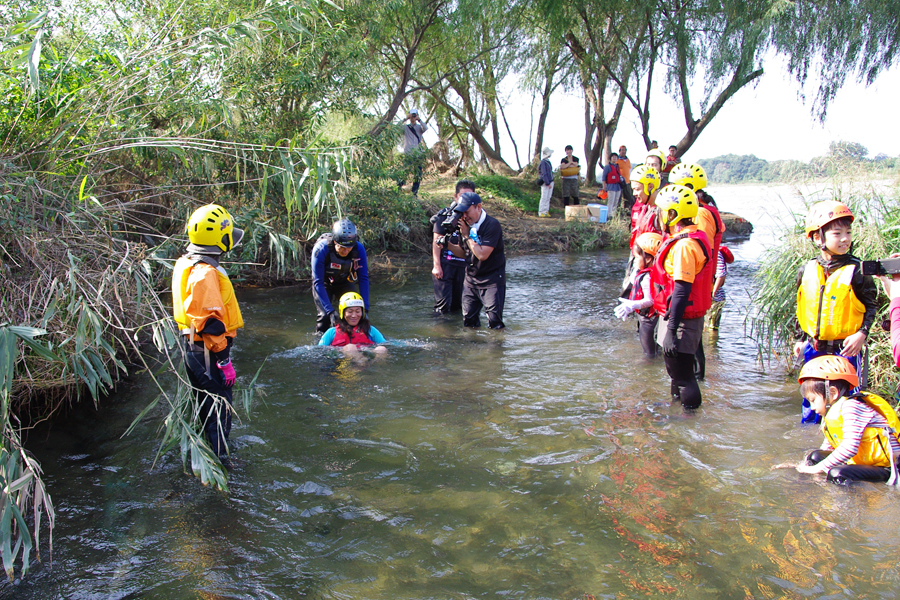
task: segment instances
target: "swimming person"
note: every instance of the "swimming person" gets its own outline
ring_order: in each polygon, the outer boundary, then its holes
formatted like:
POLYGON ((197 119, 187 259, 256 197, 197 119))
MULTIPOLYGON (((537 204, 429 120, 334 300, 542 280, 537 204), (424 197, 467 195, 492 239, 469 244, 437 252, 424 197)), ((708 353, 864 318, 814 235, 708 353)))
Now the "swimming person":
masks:
POLYGON ((354 292, 348 292, 340 298, 338 310, 339 316, 334 327, 329 328, 323 335, 318 345, 340 347, 346 354, 355 354, 359 352, 360 347, 370 347, 377 354, 384 354, 388 350, 382 345, 386 340, 380 331, 370 324, 365 311, 365 303, 362 297, 354 292))

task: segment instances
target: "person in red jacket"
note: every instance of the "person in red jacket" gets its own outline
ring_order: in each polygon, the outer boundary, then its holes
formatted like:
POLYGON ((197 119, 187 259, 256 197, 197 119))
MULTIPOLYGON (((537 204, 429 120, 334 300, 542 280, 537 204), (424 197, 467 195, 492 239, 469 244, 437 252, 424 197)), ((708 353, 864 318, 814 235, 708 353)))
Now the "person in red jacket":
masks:
POLYGON ((650 274, 655 287, 654 308, 662 315, 658 325, 658 341, 663 351, 667 371, 670 377, 673 398, 681 401, 685 410, 700 407, 702 400, 694 369, 694 357, 702 337, 704 317, 711 304, 712 279, 707 270, 715 263, 708 238, 693 222, 698 210, 698 202, 695 193, 684 186, 670 185, 662 189, 656 199, 660 220, 668 236, 658 251, 650 274))

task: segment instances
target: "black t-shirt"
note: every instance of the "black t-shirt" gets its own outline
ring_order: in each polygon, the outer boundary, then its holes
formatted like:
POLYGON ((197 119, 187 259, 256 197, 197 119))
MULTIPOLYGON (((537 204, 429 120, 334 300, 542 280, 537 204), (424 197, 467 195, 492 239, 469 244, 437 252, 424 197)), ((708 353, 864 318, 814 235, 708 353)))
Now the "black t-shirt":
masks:
MULTIPOLYGON (((465 262, 465 259, 454 255, 447 249, 445 248, 441 250, 441 260, 460 263, 465 262)), ((440 235, 443 235, 444 231, 442 225, 444 219, 440 219, 434 223, 433 229, 433 233, 440 235)), ((450 240, 451 244, 459 245, 461 241, 457 232, 450 240)))
POLYGON ((471 251, 467 249, 467 256, 466 283, 475 286, 483 286, 496 284, 502 282, 505 278, 505 267, 506 263, 501 225, 498 220, 486 214, 484 221, 479 227, 477 232, 479 245, 493 247, 491 254, 485 261, 479 261, 471 251))

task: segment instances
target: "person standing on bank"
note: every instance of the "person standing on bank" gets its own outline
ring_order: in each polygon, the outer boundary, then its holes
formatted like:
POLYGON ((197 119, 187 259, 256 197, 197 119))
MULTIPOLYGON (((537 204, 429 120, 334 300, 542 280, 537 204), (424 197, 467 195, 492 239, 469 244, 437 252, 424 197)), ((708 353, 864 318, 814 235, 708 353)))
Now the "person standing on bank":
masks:
POLYGON ((627 146, 621 145, 618 151, 619 158, 617 163, 622 177, 622 203, 627 213, 631 211, 635 203, 635 198, 632 192, 630 175, 632 168, 631 162, 627 155, 627 146))
POLYGON ((505 327, 502 318, 506 290, 505 269, 506 263, 502 231, 499 221, 485 213, 480 196, 473 192, 467 192, 460 196, 458 209, 465 209, 464 214, 459 223, 462 242, 460 246, 449 246, 452 252, 458 256, 466 256, 467 265, 463 291, 462 304, 465 327, 480 327, 480 312, 483 307, 487 315, 490 328, 501 329, 505 327))
MULTIPOLYGON (((435 222, 433 229, 433 240, 432 249, 433 267, 432 271, 435 300, 434 309, 434 315, 444 314, 461 311, 461 301, 466 265, 465 258, 454 255, 447 247, 439 245, 438 241, 443 235, 442 222, 435 222)), ((454 203, 459 201, 461 195, 466 192, 475 192, 476 186, 472 181, 463 179, 456 183, 454 203)), ((459 235, 457 234, 450 238, 450 242, 460 244, 459 235)))
MULTIPOLYGON (((414 177, 411 192, 416 198, 420 185, 423 171, 420 158, 427 148, 424 143, 423 136, 428 127, 427 123, 420 122, 418 109, 412 108, 405 119, 410 122, 404 125, 404 142, 403 151, 405 155, 404 165, 407 169, 412 168, 414 172, 414 177)), ((399 180, 397 189, 401 189, 406 184, 405 180, 399 180)))
POLYGON ((193 213, 188 222, 189 243, 186 253, 177 260, 174 267, 172 283, 174 319, 183 337, 187 375, 193 388, 195 400, 199 406, 199 417, 212 450, 227 467, 227 444, 232 422, 232 388, 236 381, 236 372, 231 359, 230 352, 238 329, 244 325, 232 284, 226 272, 219 264, 220 256, 240 243, 244 231, 234 227, 232 216, 222 207, 213 203, 199 208, 193 213))
POLYGON ((542 159, 539 165, 539 171, 541 186, 541 196, 539 204, 538 217, 549 217, 549 210, 554 184, 551 164, 548 159, 552 154, 552 150, 548 147, 544 147, 542 151, 542 159))
POLYGON ((369 283, 367 257, 363 244, 359 242, 357 228, 349 219, 344 218, 334 223, 332 232, 323 234, 317 241, 312 251, 311 264, 313 279, 312 292, 317 312, 316 332, 323 333, 335 324, 338 319, 334 304, 346 292, 355 292, 361 295, 365 303, 365 312, 369 313, 369 283))
POLYGON ((611 153, 608 164, 604 167, 601 177, 601 189, 607 193, 607 199, 608 215, 611 219, 618 207, 618 204, 622 194, 621 187, 622 178, 620 170, 617 163, 619 158, 617 153, 611 153))
POLYGON ((579 205, 578 191, 580 176, 580 167, 578 157, 573 156, 573 148, 570 144, 565 147, 566 156, 561 160, 560 169, 562 189, 562 201, 564 206, 568 206, 571 199, 571 205, 579 205))

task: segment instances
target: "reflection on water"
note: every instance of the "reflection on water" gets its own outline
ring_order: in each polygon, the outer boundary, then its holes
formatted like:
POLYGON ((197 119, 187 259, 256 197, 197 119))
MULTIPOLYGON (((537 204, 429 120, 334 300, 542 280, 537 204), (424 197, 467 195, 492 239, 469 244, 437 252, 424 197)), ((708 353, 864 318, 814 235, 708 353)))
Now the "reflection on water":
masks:
MULTIPOLYGON (((229 498, 202 488, 170 455, 148 473, 155 449, 156 429, 150 422, 124 441, 118 437, 150 398, 143 380, 121 391, 101 414, 82 413, 29 440, 30 449, 41 459, 58 511, 53 561, 36 567, 24 584, 2 588, 2 597, 33 598, 468 598, 506 596, 524 598, 621 598, 674 596, 688 598, 895 597, 899 584, 896 493, 876 484, 844 489, 789 471, 770 471, 770 465, 797 458, 820 442, 818 430, 797 426, 797 388, 774 367, 766 372, 755 361, 755 348, 743 337, 742 312, 748 304, 751 273, 764 242, 754 239, 731 244, 737 258, 727 284, 729 298, 718 337, 707 341, 708 372, 702 409, 690 417, 668 402, 668 380, 661 360, 643 360, 633 321, 625 324, 612 316, 626 252, 525 257, 510 260, 505 332, 463 330, 459 318, 432 320, 430 281, 375 291, 372 322, 396 343, 385 360, 356 364, 314 345, 314 310, 307 292, 240 290, 247 328, 234 351, 240 376, 251 374, 269 357, 260 379, 267 396, 232 432, 238 454, 229 498)), ((728 211, 725 192, 712 191, 728 211)))

